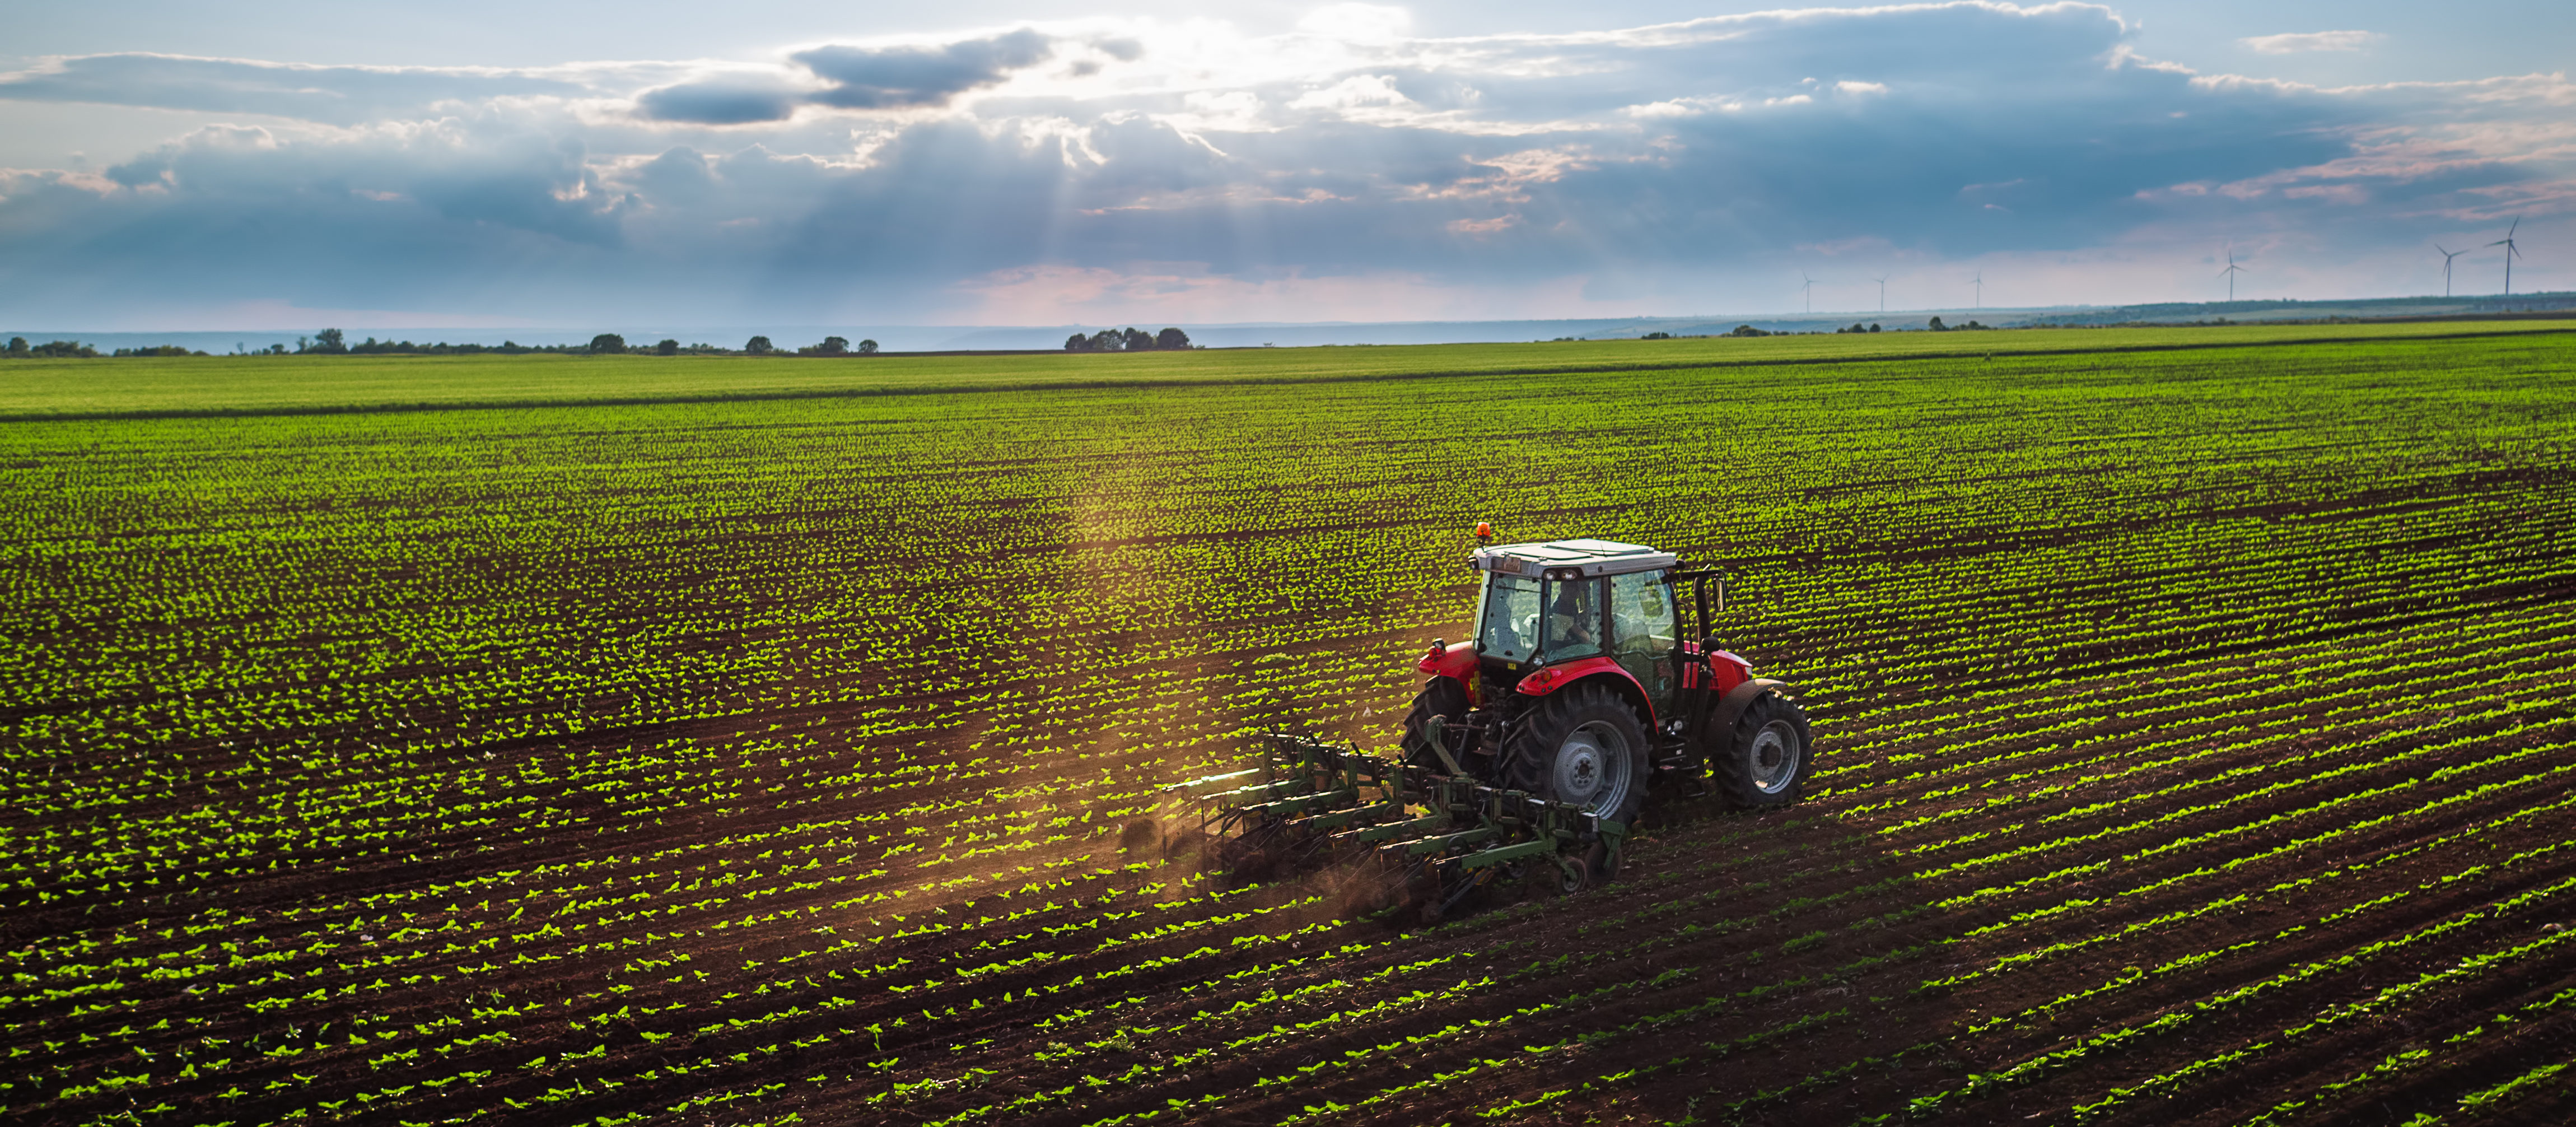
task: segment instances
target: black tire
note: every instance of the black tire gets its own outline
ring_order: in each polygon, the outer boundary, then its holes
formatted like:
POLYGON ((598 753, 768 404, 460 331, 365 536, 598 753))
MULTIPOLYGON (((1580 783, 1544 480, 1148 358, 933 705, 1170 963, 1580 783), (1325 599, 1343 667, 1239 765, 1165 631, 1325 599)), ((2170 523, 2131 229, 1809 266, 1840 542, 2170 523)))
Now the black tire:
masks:
POLYGON ((1419 693, 1404 721, 1400 745, 1405 763, 1444 773, 1448 770, 1431 746, 1425 734, 1429 719, 1436 715, 1450 722, 1462 720, 1471 708, 1464 687, 1454 678, 1439 676, 1429 681, 1419 693))
POLYGON ((1582 806, 1613 822, 1632 823, 1643 801, 1649 781, 1649 745, 1644 725, 1625 700, 1605 686, 1589 682, 1549 695, 1523 715, 1506 742, 1507 785, 1552 800, 1582 806))
POLYGON ((1711 756, 1712 781, 1732 805, 1748 809, 1766 809, 1795 803, 1815 766, 1808 717, 1794 699, 1775 691, 1763 693, 1743 711, 1724 745, 1711 756))

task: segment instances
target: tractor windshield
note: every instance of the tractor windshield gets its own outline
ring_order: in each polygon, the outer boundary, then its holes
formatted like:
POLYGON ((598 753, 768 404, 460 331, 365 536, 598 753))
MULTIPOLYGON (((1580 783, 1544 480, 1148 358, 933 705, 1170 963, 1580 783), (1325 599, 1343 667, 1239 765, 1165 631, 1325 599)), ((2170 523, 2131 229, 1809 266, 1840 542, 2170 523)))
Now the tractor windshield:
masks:
POLYGON ((1541 585, 1537 580, 1487 573, 1477 643, 1477 651, 1484 656, 1512 662, 1527 661, 1534 655, 1538 638, 1541 585))

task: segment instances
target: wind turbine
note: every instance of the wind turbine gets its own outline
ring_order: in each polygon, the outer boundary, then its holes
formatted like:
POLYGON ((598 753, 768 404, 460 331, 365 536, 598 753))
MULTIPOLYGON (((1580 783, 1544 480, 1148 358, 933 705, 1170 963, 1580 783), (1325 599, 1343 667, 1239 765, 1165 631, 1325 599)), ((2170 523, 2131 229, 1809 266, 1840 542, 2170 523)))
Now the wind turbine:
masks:
POLYGON ((1872 279, 1880 286, 1880 313, 1885 314, 1885 286, 1888 276, 1880 276, 1872 279))
POLYGON ((2221 272, 2221 276, 2227 279, 2228 285, 2228 301, 2233 302, 2233 290, 2235 275, 2246 270, 2234 262, 2232 255, 2232 246, 2227 251, 2227 265, 2221 272))
POLYGON ((1805 294, 1807 313, 1812 313, 1812 287, 1815 283, 1814 279, 1810 278, 1801 271, 1802 289, 1805 294))
POLYGON ((2453 259, 2466 252, 2452 252, 2440 247, 2437 242, 2436 250, 2444 255, 2445 297, 2450 297, 2452 293, 2452 277, 2453 259))
POLYGON ((2504 296, 2510 297, 2510 277, 2512 261, 2519 253, 2513 237, 2518 230, 2519 217, 2517 217, 2510 228, 2507 239, 2488 244, 2489 247, 2502 246, 2507 250, 2505 266, 2505 281, 2504 296))
POLYGON ((1972 279, 1972 283, 1976 288, 1975 309, 1982 310, 1982 270, 1980 269, 1972 279))

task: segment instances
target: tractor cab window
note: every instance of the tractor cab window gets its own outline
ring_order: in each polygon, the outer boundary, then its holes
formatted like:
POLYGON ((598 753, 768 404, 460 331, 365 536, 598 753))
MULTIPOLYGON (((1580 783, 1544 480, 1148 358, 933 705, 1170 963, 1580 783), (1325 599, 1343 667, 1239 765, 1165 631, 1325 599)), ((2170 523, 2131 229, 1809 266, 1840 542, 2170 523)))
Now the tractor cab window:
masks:
POLYGON ((1616 576, 1611 580, 1610 601, 1613 645, 1619 658, 1668 656, 1676 646, 1676 615, 1671 590, 1659 571, 1616 576))
POLYGON ((1537 580, 1488 573, 1486 580, 1478 638, 1478 652, 1484 656, 1512 662, 1525 662, 1534 655, 1539 630, 1541 585, 1537 580))
POLYGON ((1603 618, 1602 581, 1595 579, 1552 581, 1547 584, 1548 609, 1543 652, 1549 662, 1554 663, 1577 657, 1598 655, 1603 651, 1604 625, 1603 618))

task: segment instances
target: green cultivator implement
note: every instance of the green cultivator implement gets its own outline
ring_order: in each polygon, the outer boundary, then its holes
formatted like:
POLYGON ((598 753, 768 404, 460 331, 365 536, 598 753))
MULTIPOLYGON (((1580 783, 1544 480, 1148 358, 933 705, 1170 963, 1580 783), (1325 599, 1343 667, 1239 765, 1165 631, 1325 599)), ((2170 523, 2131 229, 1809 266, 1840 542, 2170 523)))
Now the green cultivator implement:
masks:
POLYGON ((1414 905, 1429 919, 1504 885, 1571 893, 1615 874, 1626 837, 1651 789, 1674 787, 1757 811, 1796 802, 1813 767, 1806 714, 1781 681, 1763 678, 1708 631, 1725 598, 1719 575, 1645 546, 1590 539, 1493 546, 1482 524, 1468 565, 1482 577, 1474 638, 1454 645, 1435 641, 1416 667, 1428 677, 1404 723, 1399 754, 1387 758, 1292 735, 1265 735, 1262 767, 1178 785, 1202 793, 1229 867, 1250 874, 1289 861, 1366 855, 1381 864, 1390 908, 1414 905), (1695 629, 1686 633, 1685 608, 1696 609, 1695 629))
POLYGON ((1476 779, 1291 734, 1260 736, 1265 766, 1183 782, 1171 788, 1195 794, 1203 804, 1204 828, 1221 837, 1220 855, 1230 869, 1255 876, 1284 865, 1306 866, 1339 861, 1373 862, 1377 877, 1364 888, 1363 906, 1385 916, 1410 911, 1428 923, 1482 894, 1543 892, 1571 894, 1615 873, 1628 827, 1574 804, 1481 784, 1476 779))

